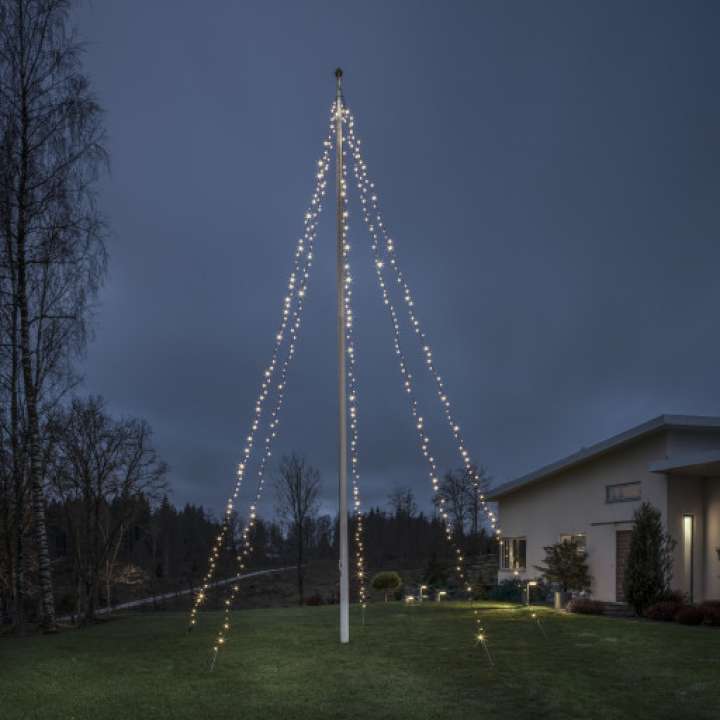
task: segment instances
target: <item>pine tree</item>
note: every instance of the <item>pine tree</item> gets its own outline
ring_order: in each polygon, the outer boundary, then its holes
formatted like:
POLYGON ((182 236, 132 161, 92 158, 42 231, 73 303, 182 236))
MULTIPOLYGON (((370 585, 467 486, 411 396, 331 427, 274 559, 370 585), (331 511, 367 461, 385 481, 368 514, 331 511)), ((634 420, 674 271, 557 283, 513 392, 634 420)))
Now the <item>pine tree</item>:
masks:
POLYGON ((584 555, 577 543, 564 541, 544 548, 546 554, 545 565, 535 566, 543 575, 548 583, 556 583, 560 585, 563 592, 589 590, 592 582, 584 555))
POLYGON ((631 537, 629 553, 626 564, 623 587, 626 601, 640 614, 649 606, 657 601, 669 590, 672 577, 672 552, 676 543, 663 528, 661 512, 645 501, 634 513, 634 525, 631 537))

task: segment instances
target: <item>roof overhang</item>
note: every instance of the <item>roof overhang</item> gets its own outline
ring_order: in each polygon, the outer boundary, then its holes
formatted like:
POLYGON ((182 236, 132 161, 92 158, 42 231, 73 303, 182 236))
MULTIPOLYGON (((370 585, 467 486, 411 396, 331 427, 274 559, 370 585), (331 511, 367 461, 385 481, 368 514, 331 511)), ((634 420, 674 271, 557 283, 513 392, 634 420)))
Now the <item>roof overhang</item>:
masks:
POLYGON ((549 478, 585 462, 615 450, 661 430, 681 429, 710 430, 720 431, 720 417, 710 416, 662 415, 601 442, 595 444, 519 478, 490 489, 486 495, 486 500, 495 501, 520 489, 549 478))
POLYGON ((713 476, 720 476, 720 450, 685 454, 661 460, 650 464, 649 468, 650 472, 671 475, 694 476, 704 477, 713 476))

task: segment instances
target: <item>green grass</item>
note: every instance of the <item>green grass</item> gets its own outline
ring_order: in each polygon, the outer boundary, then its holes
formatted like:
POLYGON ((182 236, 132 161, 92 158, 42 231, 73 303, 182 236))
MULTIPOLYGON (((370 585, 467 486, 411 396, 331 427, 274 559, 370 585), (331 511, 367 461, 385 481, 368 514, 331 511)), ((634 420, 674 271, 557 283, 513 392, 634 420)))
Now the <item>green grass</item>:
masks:
POLYGON ((473 614, 468 605, 425 603, 420 607, 374 605, 367 610, 367 626, 360 626, 358 608, 352 610, 352 642, 348 647, 337 644, 337 607, 240 611, 234 614, 232 633, 212 673, 207 667, 212 635, 221 619, 219 613, 204 614, 196 631, 186 634, 184 614, 162 613, 127 616, 85 629, 65 631, 54 636, 0 639, 0 717, 7 720, 39 718, 44 720, 192 718, 254 718, 288 720, 339 718, 445 718, 519 720, 534 718, 671 719, 720 718, 720 632, 716 629, 541 612, 546 639, 524 608, 494 604, 480 605, 494 668, 474 640, 473 614))

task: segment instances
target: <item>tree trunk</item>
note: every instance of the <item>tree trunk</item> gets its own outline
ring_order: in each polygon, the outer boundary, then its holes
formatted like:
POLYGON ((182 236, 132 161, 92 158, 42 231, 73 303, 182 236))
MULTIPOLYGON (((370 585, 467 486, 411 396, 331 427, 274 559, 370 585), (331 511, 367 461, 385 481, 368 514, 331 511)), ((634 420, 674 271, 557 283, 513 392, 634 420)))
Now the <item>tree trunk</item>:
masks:
POLYGON ((108 617, 110 614, 112 609, 111 598, 111 568, 110 561, 106 559, 106 569, 105 573, 106 585, 106 606, 108 617))
MULTIPOLYGON (((12 314, 9 332, 10 356, 10 432, 11 470, 13 481, 12 537, 10 533, 10 522, 7 526, 8 532, 10 571, 12 587, 14 621, 18 634, 24 633, 24 571, 25 489, 24 464, 21 459, 20 432, 20 412, 18 396, 19 388, 18 325, 19 314, 16 269, 13 260, 14 253, 12 239, 11 215, 8 209, 6 213, 4 232, 12 301, 12 314)), ((3 201, 9 206, 10 202, 7 198, 3 201)), ((9 503, 7 507, 9 513, 9 503)))
MULTIPOLYGON (((27 445, 29 457, 29 473, 33 518, 33 525, 38 561, 38 572, 41 595, 41 614, 40 625, 44 631, 52 631, 56 628, 55 608, 45 515, 45 502, 39 441, 39 426, 37 388, 34 381, 30 342, 30 325, 27 288, 26 248, 28 219, 30 148, 28 135, 29 129, 29 114, 26 84, 23 76, 20 103, 21 142, 20 173, 18 189, 17 230, 16 244, 17 256, 17 302, 20 324, 19 332, 20 351, 28 429, 27 434, 27 445)), ((24 42, 24 33, 20 32, 21 58, 25 59, 24 42)), ((21 6, 20 13, 21 27, 23 23, 21 6)))
POLYGON ((20 335, 21 355, 27 414, 30 485, 33 517, 33 525, 38 561, 38 571, 41 596, 41 616, 40 625, 44 631, 53 631, 56 626, 55 609, 45 512, 45 504, 39 438, 39 422, 37 406, 36 390, 33 378, 30 353, 28 308, 25 283, 24 241, 19 239, 18 286, 18 297, 20 308, 20 335))
POLYGON ((303 531, 302 526, 299 526, 298 531, 298 543, 297 566, 298 599, 299 605, 304 605, 304 588, 303 565, 303 531))
POLYGON ((14 565, 15 569, 14 588, 15 600, 14 604, 15 622, 18 633, 23 634, 25 621, 24 616, 24 591, 25 583, 24 570, 25 514, 25 484, 23 464, 20 457, 19 427, 18 378, 17 348, 15 341, 17 334, 17 313, 13 312, 13 342, 11 380, 11 439, 12 467, 15 505, 14 510, 15 556, 14 565))
POLYGON ((86 623, 91 622, 95 619, 96 597, 96 584, 93 577, 93 572, 90 566, 86 569, 83 586, 85 600, 85 604, 83 622, 86 623))

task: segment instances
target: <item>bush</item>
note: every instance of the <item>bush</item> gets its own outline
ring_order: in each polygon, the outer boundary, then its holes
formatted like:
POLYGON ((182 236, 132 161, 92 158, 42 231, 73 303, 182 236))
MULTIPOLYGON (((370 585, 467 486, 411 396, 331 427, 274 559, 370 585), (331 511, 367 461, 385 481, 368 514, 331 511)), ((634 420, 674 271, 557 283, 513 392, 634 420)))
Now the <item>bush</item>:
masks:
POLYGON ((688 595, 678 590, 668 590, 660 594, 658 598, 658 602, 665 601, 673 602, 679 605, 685 605, 689 604, 688 595))
POLYGON ((660 511, 644 501, 641 506, 635 511, 633 519, 634 523, 623 583, 624 594, 627 601, 639 616, 648 607, 667 597, 672 573, 672 553, 675 543, 664 530, 660 511))
POLYGON ((306 599, 305 604, 308 606, 319 606, 324 604, 323 597, 322 599, 321 595, 316 593, 306 599))
POLYGON ((373 589, 384 592, 385 603, 387 602, 389 593, 395 593, 402 587, 402 580, 399 574, 394 571, 385 571, 377 573, 373 578, 371 584, 373 589))
POLYGON ((675 616, 676 622, 686 625, 700 625, 704 619, 704 613, 700 608, 693 606, 685 606, 679 610, 675 616))
POLYGON ((518 578, 509 578, 502 581, 488 592, 488 598, 495 601, 512 602, 518 603, 523 601, 523 593, 524 589, 523 584, 518 578))
POLYGON ((568 603, 567 608, 568 611, 573 613, 593 615, 602 615, 604 612, 604 603, 586 598, 577 597, 579 598, 574 598, 568 603))
POLYGON ((673 600, 665 600, 656 603, 648 607, 645 611, 645 617, 651 620, 669 622, 674 621, 677 614, 684 606, 684 603, 673 600))
POLYGON ((700 605, 699 608, 703 614, 705 625, 720 626, 720 601, 709 601, 700 605))
POLYGON ((560 542, 544 548, 546 554, 545 565, 539 565, 534 567, 541 572, 545 581, 549 584, 557 584, 563 592, 576 591, 585 591, 590 589, 592 580, 588 568, 585 555, 577 543, 573 542, 560 542))

